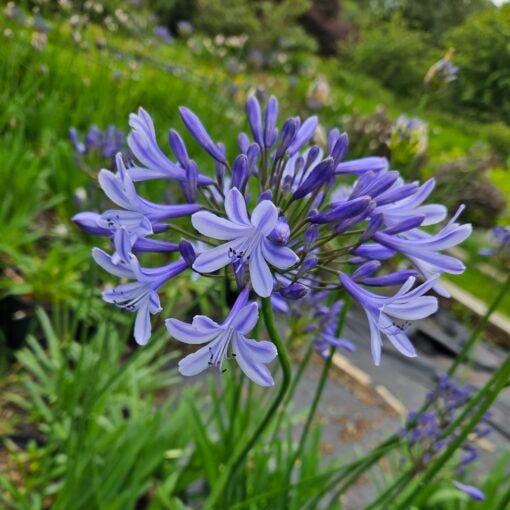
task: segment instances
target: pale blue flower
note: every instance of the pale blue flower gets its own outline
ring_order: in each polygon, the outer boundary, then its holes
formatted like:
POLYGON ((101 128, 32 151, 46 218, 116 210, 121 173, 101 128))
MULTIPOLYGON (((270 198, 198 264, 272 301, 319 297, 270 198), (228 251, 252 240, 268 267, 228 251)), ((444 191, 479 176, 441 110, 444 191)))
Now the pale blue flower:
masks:
POLYGON ((238 297, 230 313, 223 323, 219 324, 207 317, 202 315, 195 316, 191 324, 186 323, 173 318, 166 321, 166 325, 169 332, 175 339, 188 344, 207 344, 194 353, 187 356, 179 362, 179 370, 182 375, 191 376, 198 374, 213 366, 223 371, 223 364, 226 359, 235 359, 242 370, 252 381, 261 386, 273 386, 274 382, 269 370, 265 365, 273 360, 277 354, 276 347, 271 342, 254 340, 247 337, 258 321, 258 305, 254 302, 248 303, 249 290, 245 288, 238 297))
POLYGON ((222 268, 237 260, 248 261, 251 282, 254 290, 259 296, 267 297, 271 294, 273 287, 273 276, 268 263, 279 269, 287 269, 295 264, 298 259, 296 255, 290 248, 273 243, 268 237, 278 223, 278 210, 270 200, 264 200, 257 205, 249 218, 244 197, 235 187, 227 192, 225 200, 225 208, 228 219, 222 218, 206 211, 200 211, 192 216, 192 224, 197 231, 206 236, 228 242, 203 252, 197 258, 192 268, 201 273, 210 273, 222 268))

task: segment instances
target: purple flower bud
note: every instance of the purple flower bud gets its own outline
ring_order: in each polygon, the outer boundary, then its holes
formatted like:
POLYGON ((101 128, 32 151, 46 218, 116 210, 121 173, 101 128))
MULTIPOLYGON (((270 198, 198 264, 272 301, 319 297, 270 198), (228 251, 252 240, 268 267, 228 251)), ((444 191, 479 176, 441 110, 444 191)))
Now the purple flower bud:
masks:
POLYGON ((473 486, 467 485, 453 479, 453 483, 456 488, 467 494, 468 496, 474 500, 480 501, 484 501, 486 498, 483 492, 479 489, 473 486))
POLYGON ((262 131, 261 116, 261 110, 259 102, 255 96, 251 96, 246 103, 246 107, 248 120, 255 142, 262 147, 263 145, 262 131))
POLYGON ((312 254, 307 256, 306 257, 301 265, 299 269, 299 273, 304 274, 310 271, 315 268, 318 264, 319 260, 317 256, 312 254))
POLYGON ((376 277, 364 278, 360 279, 360 282, 366 285, 373 286, 382 287, 389 286, 400 285, 404 283, 411 277, 418 277, 418 272, 414 270, 405 270, 403 271, 399 271, 376 277))
POLYGON ((305 161, 303 157, 302 156, 298 156, 295 160, 294 165, 294 175, 299 175, 299 173, 303 170, 305 163, 305 161))
POLYGON ((329 180, 333 175, 333 162, 331 158, 327 158, 318 164, 310 173, 294 193, 293 198, 294 200, 299 199, 314 191, 329 180))
POLYGON ((87 211, 78 213, 70 219, 79 226, 83 230, 88 233, 96 235, 110 235, 110 230, 102 227, 98 225, 98 219, 100 219, 100 214, 93 212, 85 212, 87 211))
POLYGON ((304 251, 309 251, 317 239, 319 233, 318 229, 316 225, 309 225, 305 231, 304 236, 304 242, 303 247, 304 251))
POLYGON ((335 231, 340 234, 347 231, 362 221, 363 221, 368 217, 375 207, 376 205, 374 201, 370 201, 366 209, 360 214, 347 219, 343 221, 335 227, 335 231))
POLYGON ((86 148, 85 145, 78 140, 78 136, 77 132, 75 128, 70 128, 69 131, 69 136, 74 149, 80 154, 84 154, 86 152, 86 148))
POLYGON ((280 295, 285 298, 291 300, 296 300, 300 299, 306 295, 308 291, 302 284, 294 283, 290 285, 279 290, 280 295))
POLYGON ((318 118, 315 116, 310 117, 299 127, 297 132, 291 145, 287 148, 287 153, 291 156, 300 150, 313 136, 316 130, 318 123, 318 118))
POLYGON ((332 151, 337 141, 340 136, 340 132, 338 128, 333 128, 335 129, 330 130, 328 134, 327 143, 328 153, 329 155, 332 151))
POLYGON ((373 171, 376 172, 388 169, 389 164, 387 159, 382 157, 368 157, 360 159, 342 162, 335 167, 335 174, 352 174, 359 175, 369 171, 373 171))
POLYGON ((398 186, 391 188, 385 192, 378 195, 376 200, 379 207, 393 202, 401 200, 415 194, 419 187, 417 183, 413 183, 400 186, 398 186))
POLYGON ((338 205, 332 209, 326 212, 309 216, 309 221, 316 224, 335 223, 358 215, 367 209, 371 201, 370 197, 361 197, 353 200, 347 201, 338 205))
POLYGON ((286 219, 285 216, 280 216, 275 227, 268 237, 277 244, 282 245, 286 245, 289 239, 290 235, 290 228, 286 219))
POLYGON ((253 173, 256 168, 256 165, 258 161, 260 154, 260 146, 257 144, 251 144, 248 148, 246 152, 248 159, 248 169, 249 173, 253 173))
POLYGON ((181 183, 186 200, 190 203, 194 203, 196 201, 198 193, 198 179, 199 173, 197 165, 194 161, 190 160, 190 161, 186 168, 186 180, 181 183))
POLYGON ((293 179, 290 175, 286 175, 284 178, 282 188, 283 193, 288 193, 291 191, 293 179))
POLYGON ((189 157, 183 140, 176 130, 171 129, 169 132, 169 144, 172 150, 180 165, 184 168, 186 168, 189 162, 189 157))
POLYGON ((196 257, 196 254, 192 244, 189 241, 182 239, 179 244, 179 251, 182 257, 188 266, 191 267, 195 261, 196 257))
POLYGON ((382 231, 386 234, 390 234, 392 235, 411 230, 418 227, 424 222, 425 216, 411 216, 382 231))
POLYGON ((249 138, 246 134, 246 133, 243 132, 239 134, 238 139, 238 145, 241 152, 241 153, 246 154, 249 146, 250 146, 250 142, 249 138))
POLYGON ((248 159, 245 154, 240 154, 242 155, 237 156, 233 163, 232 172, 232 186, 242 190, 247 178, 248 174, 248 159))
POLYGON ((305 165, 304 167, 306 171, 316 160, 320 153, 320 149, 317 145, 313 145, 308 152, 305 165))
POLYGON ((212 140, 197 115, 187 108, 185 107, 180 107, 179 110, 182 120, 190 133, 204 150, 205 150, 215 159, 220 162, 225 163, 225 157, 222 152, 212 140))
POLYGON ((267 148, 271 148, 274 144, 277 136, 276 131, 276 126, 278 115, 278 102, 275 96, 271 96, 266 107, 264 118, 264 144, 267 148))
POLYGON ((372 260, 374 261, 369 261, 363 264, 352 274, 351 278, 356 281, 364 280, 363 279, 370 276, 376 272, 381 268, 382 264, 378 261, 372 260))
POLYGON ((296 133, 297 125, 295 119, 291 118, 286 121, 283 125, 280 134, 280 140, 276 150, 275 159, 281 158, 286 152, 288 148, 292 142, 296 133))
POLYGON ((257 201, 257 203, 259 203, 265 200, 272 200, 272 190, 267 190, 263 192, 262 192, 259 197, 257 201))
POLYGON ((335 167, 341 162, 347 151, 349 142, 348 137, 346 133, 342 133, 339 137, 332 149, 330 156, 333 158, 335 167))
POLYGON ((365 229, 365 231, 362 235, 360 241, 362 243, 368 241, 373 235, 376 232, 380 229, 383 223, 384 218, 382 214, 374 214, 370 219, 365 229))

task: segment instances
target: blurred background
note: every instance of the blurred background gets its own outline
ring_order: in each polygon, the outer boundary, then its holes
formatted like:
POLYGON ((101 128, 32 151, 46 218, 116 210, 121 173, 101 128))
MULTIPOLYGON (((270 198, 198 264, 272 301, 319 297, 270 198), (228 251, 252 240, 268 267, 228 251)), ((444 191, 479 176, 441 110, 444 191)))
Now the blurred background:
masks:
MULTIPOLYGON (((152 116, 163 147, 169 127, 181 128, 177 107, 186 104, 198 114, 214 139, 223 141, 232 155, 236 148, 235 134, 246 127, 243 102, 254 93, 262 100, 276 94, 286 115, 319 115, 323 137, 335 126, 349 133, 349 159, 372 155, 385 156, 408 180, 436 178, 434 198, 454 211, 461 203, 467 205, 462 219, 476 227, 473 235, 454 253, 468 266, 465 273, 446 282, 453 299, 444 302, 436 320, 421 323, 413 334, 421 354, 420 377, 406 372, 402 359, 387 362, 401 375, 388 380, 368 363, 368 353, 356 352, 356 366, 370 375, 371 381, 341 372, 329 385, 330 396, 321 408, 326 431, 321 453, 338 454, 337 440, 359 443, 381 436, 383 423, 395 428, 405 410, 418 405, 438 371, 445 368, 495 298, 509 270, 501 256, 486 257, 502 239, 510 246, 510 206, 510 5, 489 0, 125 0, 25 0, 0 3, 0 425, 0 481, 4 494, 3 508, 181 508, 170 495, 198 478, 168 477, 182 461, 190 430, 187 424, 196 418, 189 398, 175 399, 175 384, 183 385, 172 370, 176 356, 163 334, 133 359, 134 344, 130 336, 131 320, 100 300, 100 290, 106 278, 91 262, 90 249, 98 241, 80 232, 69 219, 78 211, 105 208, 96 178, 99 168, 111 168, 115 152, 127 154, 128 115, 142 105, 152 116), (87 474, 99 457, 110 485, 88 484, 87 474), (121 470, 135 459, 146 459, 136 472, 121 470), (91 425, 80 420, 91 409, 99 418, 91 425), (350 404, 338 415, 339 391, 350 404), (122 457, 136 443, 130 458, 122 457), (176 419, 164 427, 170 414, 176 419), (78 490, 84 498, 72 500, 78 490)), ((472 358, 468 381, 480 385, 498 364, 510 346, 510 298, 508 293, 489 321, 484 340, 472 358)), ((168 286, 163 297, 165 313, 177 306, 208 308, 204 284, 185 281, 168 286)), ((495 445, 506 445, 510 404, 508 397, 496 414, 501 434, 495 445)), ((191 155, 205 174, 215 169, 198 149, 191 155)), ((151 197, 171 200, 164 186, 150 183, 151 197)), ((351 338, 367 335, 354 316, 349 323, 351 338)), ((199 461, 207 462, 206 442, 199 461)), ((318 376, 312 369, 308 375, 311 384, 318 376)), ((304 390, 303 406, 311 395, 304 390)))

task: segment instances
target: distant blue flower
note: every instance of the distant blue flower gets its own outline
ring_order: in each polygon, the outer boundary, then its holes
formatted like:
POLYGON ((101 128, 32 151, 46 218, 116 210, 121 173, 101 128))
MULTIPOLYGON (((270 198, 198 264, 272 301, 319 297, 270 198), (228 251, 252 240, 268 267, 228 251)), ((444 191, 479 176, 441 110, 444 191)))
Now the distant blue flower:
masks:
POLYGON ((169 43, 173 41, 173 39, 172 35, 170 31, 167 27, 163 26, 156 26, 154 29, 154 35, 166 43, 169 43))
POLYGON ((452 482, 456 488, 467 494, 471 499, 479 501, 484 501, 486 498, 483 492, 479 489, 473 486, 464 484, 458 481, 454 480, 452 482))
POLYGON ((167 319, 166 325, 169 332, 175 339, 188 344, 208 344, 194 353, 187 356, 179 362, 179 372, 186 376, 192 376, 202 372, 212 366, 223 369, 223 362, 227 359, 234 358, 242 370, 252 381, 261 386, 273 386, 274 382, 270 372, 265 365, 273 360, 277 354, 276 347, 271 342, 254 340, 246 337, 258 322, 258 306, 255 302, 248 303, 249 290, 244 289, 239 295, 230 313, 223 323, 219 324, 207 317, 202 315, 195 316, 191 325, 176 319, 167 319))
POLYGON ((203 273, 213 272, 237 260, 248 261, 251 282, 256 293, 263 297, 269 296, 273 288, 273 276, 267 262, 279 269, 287 269, 297 262, 297 256, 290 248, 273 243, 268 238, 278 222, 278 211, 272 202, 267 199, 257 204, 249 219, 244 196, 234 187, 227 194, 225 201, 225 208, 228 219, 221 218, 207 211, 201 211, 192 215, 192 223, 196 230, 206 236, 228 242, 204 252, 198 256, 193 266, 194 270, 203 273))
POLYGON ((411 277, 394 296, 383 296, 375 294, 361 287, 346 274, 340 273, 340 280, 345 289, 362 307, 365 312, 369 323, 371 336, 371 349, 373 358, 376 365, 380 364, 382 342, 381 333, 385 334, 397 350, 406 356, 411 357, 416 356, 416 352, 405 332, 408 321, 423 319, 437 311, 437 298, 423 295, 436 283, 434 279, 428 281, 411 291, 411 289, 416 279, 411 277))

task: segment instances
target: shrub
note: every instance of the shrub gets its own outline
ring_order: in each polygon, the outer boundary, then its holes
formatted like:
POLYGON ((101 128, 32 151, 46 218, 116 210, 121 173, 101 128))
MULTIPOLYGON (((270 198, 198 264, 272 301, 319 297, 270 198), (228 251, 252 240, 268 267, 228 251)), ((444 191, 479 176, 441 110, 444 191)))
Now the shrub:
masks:
POLYGON ((298 18, 310 8, 310 0, 284 0, 280 2, 273 2, 266 0, 196 0, 196 14, 194 20, 196 27, 214 36, 218 34, 229 35, 237 35, 246 34, 248 38, 248 45, 265 53, 269 53, 277 49, 294 50, 304 49, 309 50, 316 49, 313 41, 298 24, 298 18))
POLYGON ((422 89, 423 78, 427 68, 431 65, 435 57, 435 53, 428 45, 427 35, 419 31, 409 29, 400 16, 395 15, 388 21, 382 21, 375 25, 367 26, 362 32, 359 41, 344 45, 342 53, 361 71, 377 79, 386 87, 402 95, 414 95, 422 89))
POLYGON ((505 194, 489 180, 487 173, 494 163, 494 157, 482 157, 475 155, 469 155, 463 158, 448 162, 440 166, 436 171, 437 188, 436 195, 451 210, 458 208, 461 204, 465 204, 466 209, 463 215, 463 219, 481 227, 490 228, 498 224, 499 217, 504 213, 506 206, 505 194))
POLYGON ((510 122, 510 77, 508 73, 510 66, 510 4, 499 9, 495 9, 470 17, 466 23, 447 34, 446 42, 456 48, 456 63, 460 68, 458 80, 452 88, 452 97, 459 106, 467 107, 485 115, 489 114, 500 118, 506 122, 510 122))

